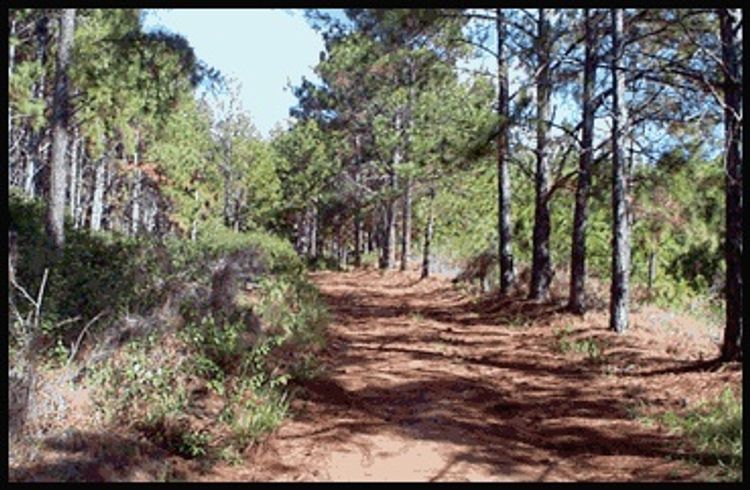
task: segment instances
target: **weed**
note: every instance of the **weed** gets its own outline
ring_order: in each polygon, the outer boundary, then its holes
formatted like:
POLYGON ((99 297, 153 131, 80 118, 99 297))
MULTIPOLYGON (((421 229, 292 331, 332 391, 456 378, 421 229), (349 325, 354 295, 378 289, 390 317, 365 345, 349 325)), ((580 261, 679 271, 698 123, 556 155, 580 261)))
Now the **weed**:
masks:
POLYGON ((572 339, 572 329, 569 325, 559 329, 555 334, 557 341, 557 350, 564 354, 571 353, 583 354, 588 361, 598 363, 603 361, 602 349, 595 338, 572 339))
POLYGON ((707 465, 717 465, 717 476, 722 479, 737 481, 742 481, 742 405, 741 396, 735 396, 731 389, 727 387, 716 401, 701 403, 682 414, 671 411, 659 416, 657 420, 667 426, 674 432, 685 436, 697 453, 690 455, 688 459, 707 465))

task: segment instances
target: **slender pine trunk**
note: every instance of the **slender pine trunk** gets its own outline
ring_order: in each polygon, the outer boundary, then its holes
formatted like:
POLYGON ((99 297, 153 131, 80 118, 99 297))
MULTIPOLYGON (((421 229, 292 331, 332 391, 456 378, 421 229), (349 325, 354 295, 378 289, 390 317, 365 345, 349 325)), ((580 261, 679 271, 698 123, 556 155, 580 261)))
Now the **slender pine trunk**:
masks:
POLYGON ((405 184, 403 198, 402 221, 401 255, 400 271, 406 271, 408 267, 408 257, 410 253, 411 245, 412 212, 411 179, 407 177, 405 180, 405 184))
POLYGON ((427 278, 430 274, 430 263, 431 243, 433 234, 434 220, 434 212, 433 208, 435 195, 435 189, 430 187, 428 195, 429 199, 428 210, 428 218, 424 233, 423 256, 421 274, 421 278, 427 278))
POLYGON ((53 104, 52 125, 53 139, 50 166, 49 199, 47 211, 47 230, 56 248, 61 249, 65 241, 64 218, 65 202, 66 170, 65 158, 69 139, 68 130, 70 117, 68 76, 73 40, 75 17, 75 9, 63 9, 61 14, 53 104))
POLYGON ((529 299, 544 300, 548 298, 550 284, 552 276, 552 267, 549 246, 551 227, 548 198, 549 184, 549 169, 547 139, 551 89, 549 69, 550 58, 549 27, 545 9, 539 9, 537 48, 539 59, 539 73, 537 81, 537 116, 536 131, 537 135, 535 189, 535 216, 533 234, 533 252, 531 282, 529 294, 529 299))
POLYGON ((106 179, 107 155, 105 152, 105 154, 96 165, 94 179, 94 188, 92 198, 92 208, 90 222, 90 229, 94 231, 101 230, 102 225, 104 202, 104 191, 106 179))
POLYGON ((593 16, 589 9, 585 9, 585 56, 583 90, 583 133, 576 192, 571 251, 570 287, 568 308, 574 313, 583 314, 586 308, 585 299, 586 261, 586 237, 588 210, 588 201, 591 179, 591 168, 593 157, 594 107, 593 101, 596 78, 596 67, 595 34, 593 22, 593 16))
POLYGON ((139 156, 140 136, 138 132, 136 135, 136 146, 134 154, 134 166, 135 168, 133 178, 133 190, 131 198, 131 235, 136 236, 139 230, 140 214, 141 186, 142 174, 139 165, 139 156))
POLYGON ((500 269, 500 294, 507 295, 514 284, 516 279, 513 260, 512 243, 511 186, 508 152, 509 148, 509 141, 508 134, 510 126, 509 113, 508 73, 505 49, 506 29, 503 10, 498 8, 496 14, 498 77, 498 101, 499 131, 497 140, 498 160, 498 249, 500 269))
POLYGON ((611 9, 612 27, 612 46, 611 67, 613 90, 612 139, 612 164, 613 168, 612 181, 613 234, 612 243, 612 275, 610 309, 610 328, 619 333, 625 332, 629 325, 629 279, 631 254, 627 202, 627 175, 623 147, 623 136, 627 118, 625 102, 625 77, 617 67, 622 58, 623 42, 623 9, 611 9))

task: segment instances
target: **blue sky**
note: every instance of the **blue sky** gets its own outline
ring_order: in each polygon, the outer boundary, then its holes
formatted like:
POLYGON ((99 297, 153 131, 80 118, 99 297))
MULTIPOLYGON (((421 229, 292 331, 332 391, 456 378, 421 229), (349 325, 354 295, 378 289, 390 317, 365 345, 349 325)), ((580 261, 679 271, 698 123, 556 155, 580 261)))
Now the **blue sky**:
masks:
POLYGON ((241 98, 244 107, 250 114, 256 126, 265 137, 276 124, 287 120, 289 108, 295 104, 295 97, 287 88, 287 82, 298 85, 303 75, 310 79, 317 80, 311 68, 319 61, 319 54, 323 47, 323 40, 308 24, 300 9, 148 9, 143 23, 146 29, 160 28, 183 35, 194 49, 198 58, 222 72, 225 76, 238 78, 242 85, 241 98))

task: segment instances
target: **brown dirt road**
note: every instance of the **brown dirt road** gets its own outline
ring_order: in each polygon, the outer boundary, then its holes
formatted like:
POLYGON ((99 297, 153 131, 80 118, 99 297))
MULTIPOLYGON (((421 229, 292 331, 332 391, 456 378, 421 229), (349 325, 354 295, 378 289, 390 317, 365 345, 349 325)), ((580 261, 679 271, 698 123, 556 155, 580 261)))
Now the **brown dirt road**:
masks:
POLYGON ((673 460, 681 452, 674 437, 656 427, 647 427, 633 418, 630 408, 641 402, 650 407, 668 408, 716 383, 716 376, 729 383, 742 373, 701 373, 690 368, 704 352, 687 352, 678 360, 661 341, 655 342, 645 327, 621 337, 606 331, 606 314, 594 315, 576 323, 554 303, 541 305, 518 300, 480 304, 462 295, 443 279, 417 280, 416 274, 359 270, 345 273, 319 272, 312 275, 331 311, 325 376, 304 385, 293 405, 293 417, 244 466, 215 465, 201 480, 282 481, 466 481, 701 480, 698 468, 673 460), (571 335, 596 339, 603 349, 600 359, 561 353, 555 332, 561 325, 573 325, 571 335))

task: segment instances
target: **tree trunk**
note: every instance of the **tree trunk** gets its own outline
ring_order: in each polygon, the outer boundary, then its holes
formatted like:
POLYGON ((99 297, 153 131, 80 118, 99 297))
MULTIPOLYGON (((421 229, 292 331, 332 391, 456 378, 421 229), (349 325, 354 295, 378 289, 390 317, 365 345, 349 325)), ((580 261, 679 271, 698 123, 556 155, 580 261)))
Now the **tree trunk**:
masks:
POLYGON ((354 217, 354 234, 355 238, 354 255, 354 267, 361 267, 361 255, 363 233, 363 229, 360 215, 357 213, 354 217))
POLYGON ((624 139, 623 135, 627 117, 624 97, 625 93, 625 77, 616 67, 622 59, 623 44, 623 9, 611 9, 612 25, 612 47, 611 66, 613 90, 612 137, 612 164, 613 168, 612 187, 613 228, 612 251, 612 274, 610 308, 610 328, 620 334, 628 330, 630 260, 631 257, 627 202, 627 177, 623 146, 624 139))
MULTIPOLYGON (((12 154, 13 142, 13 134, 12 111, 10 103, 8 106, 8 163, 9 167, 8 176, 8 187, 10 188, 12 181, 12 177, 13 173, 11 164, 15 161, 12 154)), ((16 19, 11 20, 9 35, 9 58, 8 79, 9 83, 12 78, 15 56, 15 43, 12 42, 16 34, 16 19)))
POLYGON ((431 245, 434 223, 434 214, 433 207, 435 195, 435 191, 434 188, 430 188, 428 194, 429 198, 427 223, 425 228, 423 250, 423 257, 421 273, 421 278, 423 279, 429 277, 430 271, 430 261, 431 245))
POLYGON ((93 200, 90 223, 90 229, 94 231, 101 230, 102 226, 103 211, 104 205, 104 199, 105 177, 107 162, 107 153, 100 160, 96 166, 94 180, 93 200))
POLYGON ((651 296, 656 274, 656 259, 657 255, 655 250, 650 250, 648 257, 648 266, 647 289, 650 297, 651 296))
POLYGON ((78 138, 78 150, 76 153, 77 158, 78 158, 75 187, 75 198, 73 204, 74 209, 73 214, 74 228, 77 229, 81 228, 83 224, 83 214, 84 214, 82 206, 83 184, 83 179, 85 156, 85 148, 83 145, 83 138, 78 138))
POLYGON ((316 204, 313 203, 310 209, 310 214, 311 216, 309 230, 309 257, 313 260, 317 258, 318 252, 318 236, 317 232, 318 222, 318 213, 316 204))
POLYGON ((78 147, 77 130, 74 131, 73 141, 71 147, 70 170, 69 174, 70 176, 68 188, 69 189, 68 196, 68 206, 72 219, 73 228, 76 228, 76 199, 78 179, 78 147))
POLYGON ((537 162, 535 180, 535 217, 533 233, 533 253, 531 283, 529 294, 530 299, 539 300, 547 299, 552 275, 552 268, 549 247, 549 242, 551 225, 548 203, 549 179, 549 166, 546 143, 548 127, 550 98, 549 55, 550 57, 549 28, 545 9, 539 9, 537 48, 539 59, 539 73, 537 81, 537 141, 536 156, 537 162))
POLYGON ((400 271, 406 271, 408 267, 408 257, 410 253, 412 220, 412 212, 411 179, 407 177, 405 180, 405 184, 403 198, 402 221, 401 254, 401 258, 400 271))
POLYGON ((725 77, 724 82, 725 164, 726 221, 725 242, 726 280, 725 290, 726 298, 726 323, 722 348, 722 357, 725 361, 742 360, 743 301, 742 282, 742 230, 743 214, 742 191, 742 86, 741 64, 742 40, 742 9, 719 9, 722 50, 722 59, 725 77))
POLYGON ((595 29, 593 23, 593 16, 589 9, 585 9, 585 57, 583 91, 583 125, 582 144, 577 182, 571 250, 570 290, 568 307, 573 313, 583 314, 586 308, 585 301, 586 259, 586 236, 588 209, 588 200, 591 178, 591 168, 593 157, 594 108, 593 101, 596 79, 595 29))
POLYGON ((26 167, 24 173, 24 193, 33 198, 35 195, 35 185, 36 163, 36 151, 33 147, 38 146, 33 143, 36 136, 35 134, 29 135, 28 150, 29 154, 26 158, 26 167))
POLYGON ((367 252, 372 253, 375 248, 375 237, 376 233, 375 228, 375 222, 374 217, 371 217, 369 221, 369 225, 367 233, 367 252))
POLYGON ((139 156, 140 134, 136 132, 136 145, 134 155, 134 161, 133 190, 131 198, 131 234, 135 237, 139 232, 140 213, 141 185, 142 175, 139 165, 139 156))
MULTIPOLYGON (((396 236, 395 201, 390 195, 386 203, 383 244, 383 261, 380 268, 389 269, 393 268, 395 264, 396 236)), ((389 172, 389 187, 393 192, 396 188, 396 181, 395 170, 392 168, 389 172)), ((400 154, 397 150, 396 155, 395 162, 400 161, 400 154)))
POLYGON ((498 253, 500 269, 500 290, 503 295, 508 294, 515 281, 515 274, 512 247, 511 189, 510 171, 508 157, 509 142, 508 133, 510 124, 509 103, 509 88, 507 62, 504 48, 506 33, 503 10, 498 8, 496 14, 497 51, 498 71, 498 103, 499 131, 497 140, 498 160, 498 253))
POLYGON ((68 74, 73 41, 75 17, 75 9, 63 9, 60 21, 60 31, 59 36, 52 121, 53 135, 52 151, 50 165, 49 200, 47 214, 47 230, 56 248, 61 249, 65 242, 64 221, 66 173, 65 158, 68 142, 68 129, 70 116, 69 99, 68 74))

